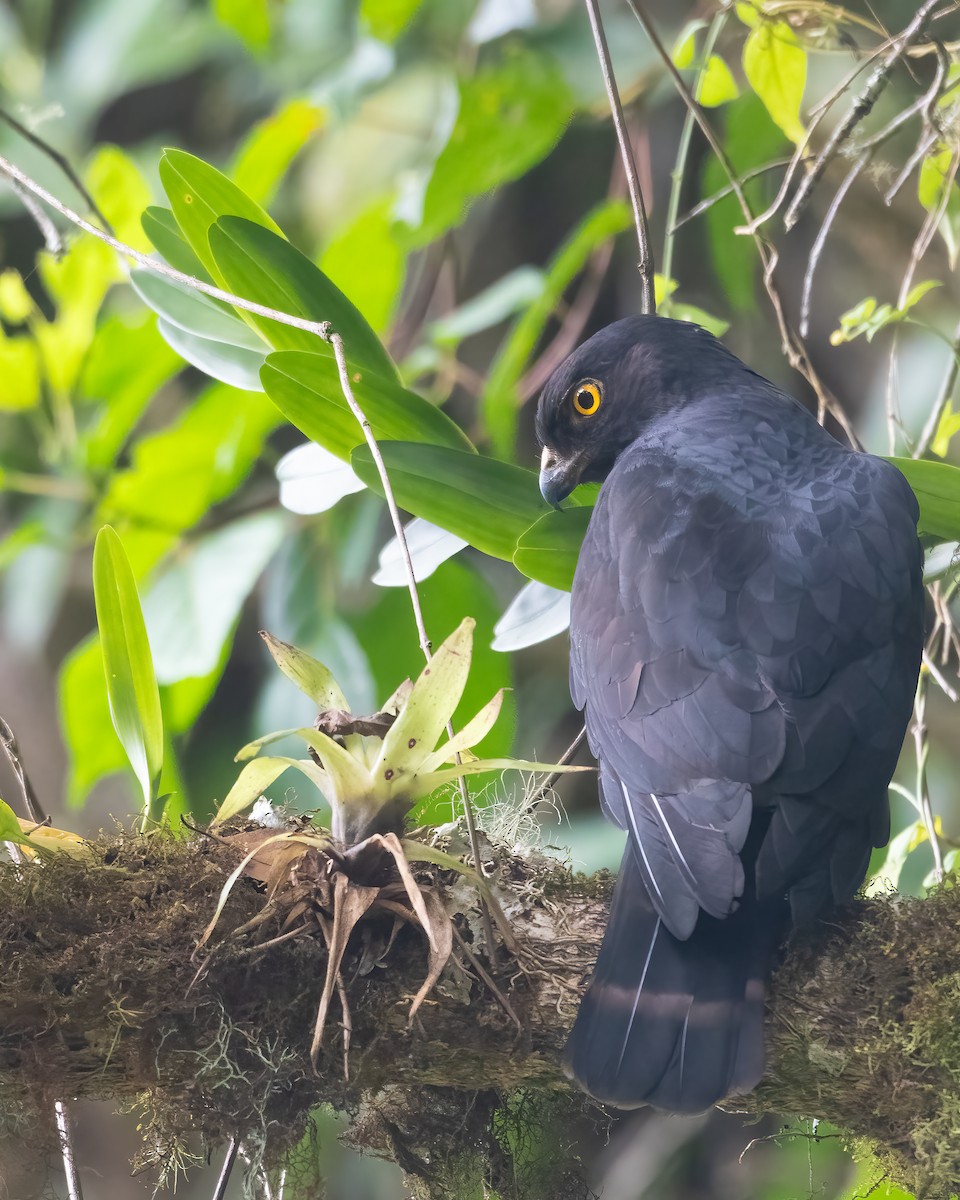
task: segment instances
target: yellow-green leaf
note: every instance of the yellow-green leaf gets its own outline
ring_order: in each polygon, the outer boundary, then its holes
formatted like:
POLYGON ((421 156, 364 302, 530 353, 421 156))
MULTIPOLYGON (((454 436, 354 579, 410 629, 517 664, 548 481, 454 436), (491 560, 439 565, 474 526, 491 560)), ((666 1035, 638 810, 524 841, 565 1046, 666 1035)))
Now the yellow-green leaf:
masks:
POLYGON ((791 141, 798 143, 803 139, 805 131, 800 112, 806 80, 807 62, 806 54, 789 25, 784 22, 765 21, 756 26, 748 36, 743 53, 743 64, 746 77, 773 120, 791 141))
POLYGON ((5 337, 0 330, 0 411, 17 411, 34 407, 39 402, 40 394, 39 357, 36 345, 32 339, 26 336, 5 337))
POLYGON ((163 759, 163 729, 160 699, 146 630, 134 575, 119 537, 109 525, 99 531, 95 544, 93 566, 94 594, 107 690, 114 727, 142 790, 147 817, 155 821, 160 815, 154 811, 163 759))
POLYGON ((261 630, 260 635, 280 670, 306 695, 317 705, 318 710, 337 709, 349 712, 350 708, 343 693, 329 669, 305 652, 275 637, 265 630, 261 630))
POLYGON ((698 102, 705 107, 718 107, 739 97, 739 89, 733 76, 725 61, 717 55, 711 55, 699 82, 698 102))

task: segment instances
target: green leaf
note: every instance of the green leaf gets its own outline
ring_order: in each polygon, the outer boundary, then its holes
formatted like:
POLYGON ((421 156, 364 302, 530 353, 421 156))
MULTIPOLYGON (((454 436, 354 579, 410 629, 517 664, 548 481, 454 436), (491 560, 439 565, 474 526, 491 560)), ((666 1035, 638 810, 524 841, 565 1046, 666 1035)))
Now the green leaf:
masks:
POLYGON ((214 10, 218 20, 223 24, 236 32, 252 50, 261 50, 269 44, 271 29, 270 0, 213 0, 214 10))
POLYGON ((902 322, 925 295, 942 284, 938 281, 929 280, 916 285, 908 294, 900 308, 887 303, 878 305, 874 297, 868 297, 840 316, 840 325, 830 336, 831 345, 836 346, 853 340, 863 335, 871 343, 876 334, 888 326, 902 322))
POLYGON ((920 507, 918 529, 921 534, 943 541, 960 540, 960 469, 947 463, 898 457, 891 457, 887 459, 903 473, 917 497, 920 507))
MULTIPOLYGON (((261 371, 261 379, 266 392, 286 418, 313 440, 344 460, 349 460, 352 450, 364 442, 362 429, 344 398, 335 361, 329 357, 298 351, 285 351, 269 355, 261 371)), ((440 410, 418 395, 405 389, 391 377, 385 377, 368 370, 355 370, 351 361, 351 382, 354 395, 376 438, 398 441, 423 441, 470 452, 473 448, 461 429, 440 410)))
POLYGON ((423 0, 360 0, 360 18, 366 24, 374 38, 387 43, 394 42, 410 22, 422 5, 423 0))
POLYGON ((163 760, 163 728, 159 694, 145 624, 135 580, 120 539, 109 525, 99 531, 95 545, 93 563, 94 593, 107 690, 113 724, 142 790, 146 814, 155 821, 159 815, 153 811, 163 760))
POLYGON ((953 411, 952 402, 948 401, 941 415, 934 438, 931 443, 930 450, 940 458, 946 458, 951 440, 960 430, 960 413, 953 411))
POLYGON ((326 119, 325 110, 306 99, 297 97, 286 101, 274 112, 254 125, 239 149, 231 173, 238 187, 252 199, 264 205, 270 202, 291 163, 304 146, 324 126, 326 119))
POLYGON ((27 836, 23 833, 19 820, 11 807, 0 798, 0 842, 12 842, 16 844, 31 845, 27 836))
POLYGON ((807 56, 787 22, 764 20, 751 31, 747 38, 743 53, 743 65, 746 76, 754 91, 763 103, 773 120, 791 141, 798 145, 803 139, 805 131, 800 112, 806 80, 807 56))
MULTIPOLYGON (((394 496, 401 507, 457 535, 484 552, 511 561, 519 536, 546 511, 534 472, 497 460, 439 446, 406 442, 386 442, 381 449, 394 496)), ((382 486, 368 447, 363 445, 354 451, 350 460, 356 472, 368 487, 383 495, 382 486)))
POLYGON ((162 155, 159 166, 160 178, 178 225, 193 251, 207 270, 216 278, 220 278, 209 241, 209 228, 223 216, 242 218, 268 230, 282 240, 282 232, 265 210, 247 196, 223 174, 199 158, 177 149, 166 149, 162 155))
POLYGON ((469 202, 505 182, 517 178, 547 154, 562 134, 573 111, 572 94, 558 66, 542 54, 517 50, 494 65, 484 67, 460 83, 460 110, 450 138, 437 160, 426 191, 422 223, 412 236, 417 246, 428 243, 459 222, 469 202))
POLYGON ((275 637, 262 629, 260 635, 280 670, 306 695, 313 701, 319 711, 334 709, 350 712, 350 707, 343 693, 329 669, 305 652, 275 637))
POLYGON ((214 283, 212 277, 183 236, 173 212, 169 209, 159 206, 148 206, 141 216, 141 224, 145 233, 158 252, 169 265, 184 273, 210 283, 214 283))
POLYGON ((195 336, 266 353, 268 345, 239 318, 233 308, 189 287, 174 282, 145 268, 131 271, 130 282, 138 295, 151 310, 169 323, 195 336))
POLYGON ((279 776, 292 767, 300 768, 299 761, 283 757, 261 757, 247 763, 218 809, 210 825, 214 827, 243 812, 258 800, 262 794, 279 776))
POLYGON ((488 434, 499 457, 510 458, 513 453, 519 414, 518 382, 542 334, 546 324, 567 288, 582 268, 590 254, 605 241, 628 227, 632 220, 629 207, 622 200, 605 200, 589 212, 578 225, 547 267, 544 287, 540 295, 516 322, 490 369, 481 402, 488 434))
POLYGON ((678 69, 683 70, 693 66, 696 47, 696 35, 699 30, 705 27, 706 23, 703 19, 697 19, 688 22, 681 30, 676 39, 671 53, 671 57, 674 64, 678 69))
POLYGON ((586 506, 547 513, 521 534, 512 559, 518 569, 529 577, 566 592, 571 589, 580 549, 593 509, 586 506))
POLYGON ((453 763, 457 754, 470 750, 489 733, 498 719, 502 705, 504 694, 502 688, 463 728, 458 731, 423 762, 420 769, 429 772, 439 768, 445 763, 453 763))
POLYGON ((260 379, 260 370, 266 356, 266 348, 252 350, 223 342, 197 336, 161 319, 158 322, 158 329, 167 344, 187 362, 214 380, 244 391, 264 391, 260 379))
POLYGON ((733 76, 725 61, 717 55, 712 54, 700 79, 698 101, 704 107, 717 107, 739 98, 739 89, 733 76))
POLYGON ((455 346, 462 340, 497 325, 507 318, 535 303, 543 294, 546 284, 545 272, 531 266, 521 266, 511 271, 449 313, 431 323, 427 331, 432 341, 447 346, 455 346))
POLYGON ((24 335, 7 337, 0 328, 0 411, 14 412, 35 407, 40 401, 40 367, 37 346, 31 337, 24 335))
MULTIPOLYGON (((209 230, 210 246, 217 269, 228 290, 245 298, 313 322, 329 321, 342 338, 350 361, 388 378, 397 378, 396 367, 372 328, 353 303, 307 258, 281 237, 251 222, 235 217, 225 217, 209 230)), ((249 315, 250 323, 259 330, 276 350, 299 349, 332 355, 332 351, 315 335, 263 318, 249 315)))
MULTIPOLYGON (((755 306, 755 282, 759 257, 751 238, 732 232, 743 223, 743 214, 736 197, 727 195, 713 203, 706 214, 709 253, 724 295, 737 310, 750 312, 755 306)), ((724 149, 737 175, 742 178, 751 168, 760 167, 783 152, 784 136, 756 95, 749 91, 722 109, 726 130, 724 149)), ((770 175, 761 175, 744 183, 744 191, 754 213, 764 207, 771 194, 772 184, 770 175)), ((711 156, 704 171, 703 197, 713 196, 729 183, 722 166, 711 156)))
POLYGON ((442 732, 456 710, 469 677, 475 621, 468 617, 446 638, 418 677, 397 718, 386 734, 372 774, 378 781, 389 771, 392 785, 401 776, 409 779, 421 765, 433 758, 435 748, 442 732))

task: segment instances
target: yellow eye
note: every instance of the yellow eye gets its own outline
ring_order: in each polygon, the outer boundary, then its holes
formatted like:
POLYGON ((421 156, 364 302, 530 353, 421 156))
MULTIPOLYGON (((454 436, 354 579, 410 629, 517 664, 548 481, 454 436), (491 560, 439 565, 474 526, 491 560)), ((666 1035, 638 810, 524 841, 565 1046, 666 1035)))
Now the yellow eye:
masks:
POLYGON ((593 382, 584 382, 577 387, 573 394, 573 405, 577 412, 584 416, 593 416, 598 410, 601 403, 601 393, 600 386, 593 382))

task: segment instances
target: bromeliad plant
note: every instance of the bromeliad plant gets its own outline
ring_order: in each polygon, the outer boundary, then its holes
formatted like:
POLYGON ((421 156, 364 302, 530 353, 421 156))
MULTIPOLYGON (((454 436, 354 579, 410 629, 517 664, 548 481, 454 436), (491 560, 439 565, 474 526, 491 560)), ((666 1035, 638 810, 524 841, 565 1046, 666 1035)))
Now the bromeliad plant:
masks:
POLYGON ((474 879, 509 945, 513 939, 485 880, 454 857, 418 840, 403 837, 404 820, 419 800, 462 776, 504 769, 530 771, 583 770, 509 758, 477 759, 468 753, 492 728, 500 712, 502 689, 458 733, 443 737, 463 693, 470 667, 474 621, 468 617, 443 643, 415 682, 402 684, 378 714, 354 717, 330 671, 310 656, 266 633, 262 635, 280 669, 319 707, 316 727, 272 733, 243 747, 236 759, 249 760, 212 822, 215 827, 244 812, 281 773, 293 766, 315 784, 331 806, 331 829, 294 827, 281 832, 263 828, 225 835, 246 854, 223 888, 217 909, 197 949, 210 939, 234 884, 246 873, 265 885, 267 903, 258 915, 234 934, 259 936, 262 947, 301 935, 322 936, 328 948, 327 970, 310 1053, 316 1065, 332 995, 337 991, 343 1011, 345 1072, 349 1047, 349 1002, 339 971, 352 929, 363 919, 386 916, 380 958, 392 944, 400 925, 421 927, 430 946, 427 975, 410 1008, 410 1020, 439 977, 453 950, 453 922, 435 888, 418 883, 408 864, 427 861, 459 872, 474 879), (262 748, 293 733, 304 740, 309 758, 259 756, 262 748))

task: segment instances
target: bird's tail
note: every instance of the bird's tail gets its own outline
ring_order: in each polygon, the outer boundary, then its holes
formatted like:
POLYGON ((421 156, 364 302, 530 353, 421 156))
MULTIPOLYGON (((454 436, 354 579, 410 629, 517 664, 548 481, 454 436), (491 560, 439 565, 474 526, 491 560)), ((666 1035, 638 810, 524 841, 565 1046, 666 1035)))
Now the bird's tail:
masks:
POLYGON ((721 921, 702 913, 690 938, 681 942, 666 929, 650 901, 632 846, 627 845, 595 971, 581 1005, 565 1054, 566 1071, 594 1098, 624 1109, 647 1104, 676 1113, 700 1113, 728 1095, 749 1091, 760 1080, 764 1063, 763 1029, 765 985, 784 927, 786 906, 770 900, 758 907, 749 868, 744 897, 737 911, 721 921))

